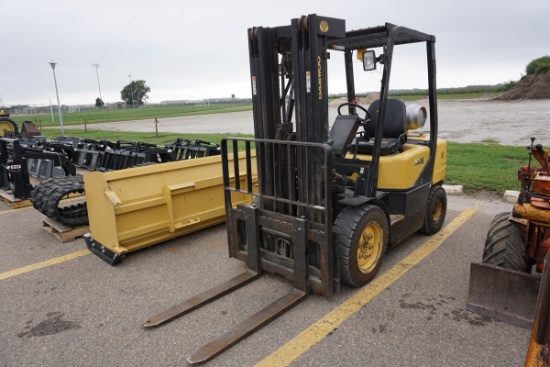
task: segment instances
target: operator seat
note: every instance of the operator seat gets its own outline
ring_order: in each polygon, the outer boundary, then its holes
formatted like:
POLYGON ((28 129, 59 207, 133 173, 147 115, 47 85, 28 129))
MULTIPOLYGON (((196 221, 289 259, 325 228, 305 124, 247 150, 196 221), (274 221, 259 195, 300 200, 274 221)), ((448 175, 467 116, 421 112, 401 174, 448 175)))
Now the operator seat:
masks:
MULTIPOLYGON (((402 152, 407 139, 406 132, 406 107, 404 101, 397 99, 387 99, 385 121, 383 129, 380 155, 384 156, 397 152, 402 152)), ((368 109, 371 118, 371 122, 364 127, 364 136, 356 138, 352 144, 352 149, 356 149, 357 153, 373 155, 375 130, 378 119, 380 100, 376 100, 371 103, 368 109)))

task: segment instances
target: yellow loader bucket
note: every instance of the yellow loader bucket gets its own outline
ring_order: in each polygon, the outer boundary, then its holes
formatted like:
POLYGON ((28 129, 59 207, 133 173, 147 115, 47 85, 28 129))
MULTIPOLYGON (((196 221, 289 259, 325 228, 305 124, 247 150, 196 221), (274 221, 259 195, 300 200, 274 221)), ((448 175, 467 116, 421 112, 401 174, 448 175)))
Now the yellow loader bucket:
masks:
MULTIPOLYGON (((91 251, 113 266, 121 261, 121 255, 225 222, 225 207, 221 155, 203 158, 151 165, 110 172, 94 172, 84 175, 85 191, 90 229, 90 233, 85 236, 86 244, 91 251)), ((252 199, 251 195, 234 193, 238 203, 249 204, 252 199)), ((239 158, 240 167, 246 167, 244 153, 239 158)), ((254 183, 257 179, 256 164, 252 164, 254 183)), ((244 186, 246 177, 240 173, 239 178, 244 186)), ((230 177, 234 180, 235 174, 230 172, 230 177)))

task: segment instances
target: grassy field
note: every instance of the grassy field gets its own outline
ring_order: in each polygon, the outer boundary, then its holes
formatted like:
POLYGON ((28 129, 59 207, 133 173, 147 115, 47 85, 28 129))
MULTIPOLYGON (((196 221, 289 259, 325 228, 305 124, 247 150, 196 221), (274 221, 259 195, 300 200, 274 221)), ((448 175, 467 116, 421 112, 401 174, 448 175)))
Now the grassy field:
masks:
MULTIPOLYGON (((526 148, 522 147, 516 147, 504 146, 493 144, 463 144, 448 142, 447 176, 446 183, 463 185, 466 193, 470 193, 478 191, 488 191, 496 194, 501 195, 507 190, 520 190, 520 184, 517 178, 517 172, 520 167, 528 164, 529 157, 526 148)), ((536 161, 533 159, 532 164, 537 165, 536 161)))
MULTIPOLYGON (((152 106, 135 108, 91 110, 79 112, 63 113, 63 122, 64 126, 79 125, 85 123, 90 124, 131 120, 150 119, 166 117, 212 114, 251 110, 251 104, 248 102, 239 102, 237 103, 216 103, 193 105, 180 105, 152 106)), ((20 124, 26 120, 32 121, 36 126, 46 127, 59 126, 59 117, 57 113, 53 113, 55 122, 52 123, 52 119, 51 114, 20 115, 13 115, 10 117, 20 124)))

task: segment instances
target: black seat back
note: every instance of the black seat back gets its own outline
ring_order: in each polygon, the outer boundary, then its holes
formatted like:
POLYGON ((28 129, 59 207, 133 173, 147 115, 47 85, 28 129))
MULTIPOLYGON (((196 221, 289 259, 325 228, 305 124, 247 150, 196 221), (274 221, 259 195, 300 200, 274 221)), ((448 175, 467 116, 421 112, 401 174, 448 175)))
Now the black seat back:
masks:
MULTIPOLYGON (((396 99, 387 99, 385 119, 382 135, 382 140, 380 150, 380 154, 383 156, 403 151, 403 146, 406 142, 406 107, 403 101, 396 99)), ((376 100, 371 103, 368 109, 371 118, 371 122, 364 127, 365 132, 364 137, 358 137, 351 145, 358 153, 365 154, 373 154, 374 142, 375 130, 379 113, 380 100, 376 100)))
MULTIPOLYGON (((387 99, 385 121, 383 131, 383 138, 394 138, 396 139, 406 132, 406 107, 404 101, 397 99, 387 99)), ((368 109, 372 121, 365 128, 365 134, 369 137, 373 137, 375 134, 375 129, 378 118, 379 110, 380 100, 376 100, 371 103, 368 109)))

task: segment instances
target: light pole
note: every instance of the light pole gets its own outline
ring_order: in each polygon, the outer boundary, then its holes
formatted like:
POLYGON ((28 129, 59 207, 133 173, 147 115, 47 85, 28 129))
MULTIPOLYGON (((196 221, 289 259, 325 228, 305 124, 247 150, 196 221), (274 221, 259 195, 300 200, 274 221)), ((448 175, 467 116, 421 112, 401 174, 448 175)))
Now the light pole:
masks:
POLYGON ((132 100, 132 108, 134 108, 134 97, 133 88, 132 84, 133 84, 131 75, 129 74, 128 76, 130 79, 131 94, 132 100))
POLYGON ((103 104, 103 100, 102 98, 100 85, 98 73, 99 64, 96 63, 91 65, 96 68, 96 74, 98 85, 99 93, 99 97, 102 105, 98 106, 100 109, 103 104))
POLYGON ((61 107, 59 99, 58 89, 56 80, 55 67, 56 64, 53 60, 50 62, 49 63, 52 69, 54 78, 54 81, 56 92, 58 107, 59 116, 60 120, 61 134, 64 135, 64 130, 62 116, 61 107))

